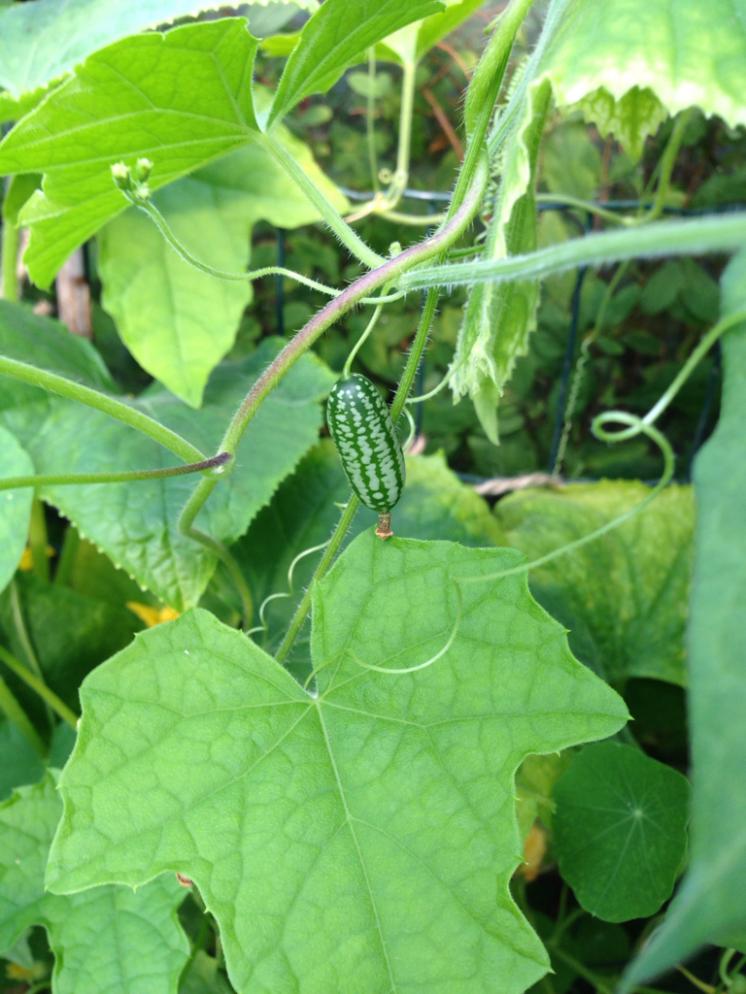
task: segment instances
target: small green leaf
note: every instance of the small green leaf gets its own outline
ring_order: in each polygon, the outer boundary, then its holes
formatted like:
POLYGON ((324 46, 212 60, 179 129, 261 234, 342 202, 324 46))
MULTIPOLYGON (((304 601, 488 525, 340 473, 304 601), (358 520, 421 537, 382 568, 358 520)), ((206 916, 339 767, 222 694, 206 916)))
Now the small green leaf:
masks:
MULTIPOLYGON (((6 490, 0 491, 0 592, 4 589, 13 577, 25 547, 28 533, 33 495, 33 488, 6 490)), ((34 467, 28 454, 8 431, 0 428, 0 478, 34 474, 34 467)))
POLYGON ((32 197, 21 212, 20 221, 31 228, 31 239, 25 259, 35 283, 47 287, 69 253, 128 205, 112 180, 110 166, 119 161, 133 162, 144 155, 155 163, 149 185, 155 190, 247 142, 258 130, 252 98, 251 75, 257 41, 248 33, 244 19, 230 18, 176 28, 165 34, 153 33, 129 37, 93 55, 12 130, 0 146, 0 172, 10 174, 34 172, 44 174, 42 189, 32 197))
MULTIPOLYGON (((698 512, 695 539, 695 564, 688 637, 690 687, 689 708, 693 764, 693 786, 690 867, 659 931, 652 937, 630 969, 623 986, 625 992, 691 954, 702 943, 730 944, 732 937, 746 934, 746 905, 743 898, 746 875, 746 804, 741 786, 746 765, 746 738, 743 733, 746 643, 742 606, 746 600, 746 532, 743 513, 746 488, 746 453, 744 443, 744 425, 746 418, 746 321, 727 331, 722 339, 724 379, 720 418, 716 430, 695 459, 694 484, 698 512)), ((746 310, 746 253, 742 252, 731 261, 722 276, 722 313, 735 315, 746 310)))
POLYGON ((318 672, 318 694, 308 695, 279 665, 242 635, 201 610, 151 630, 86 679, 80 741, 61 781, 66 811, 50 859, 49 882, 56 890, 75 890, 112 880, 137 884, 166 869, 190 875, 219 924, 230 978, 240 994, 326 994, 330 991, 487 994, 500 976, 501 994, 519 994, 548 969, 545 953, 510 897, 507 881, 521 857, 514 807, 514 771, 524 756, 611 734, 627 719, 624 705, 614 692, 570 656, 562 630, 529 598, 524 577, 462 584, 459 610, 456 579, 488 575, 517 561, 516 553, 394 538, 383 544, 370 531, 355 540, 315 592, 312 653, 318 672), (450 638, 450 648, 428 668, 396 675, 363 667, 408 668, 439 652, 450 638))
MULTIPOLYGON (((645 510, 598 540, 530 571, 531 590, 543 606, 570 630, 570 642, 575 654, 613 684, 621 684, 631 677, 647 677, 685 684, 685 633, 691 577, 694 518, 693 494, 688 486, 670 486, 645 510)), ((604 481, 596 484, 574 484, 557 491, 528 490, 511 495, 499 503, 496 514, 510 544, 520 549, 532 561, 584 536, 640 503, 650 492, 642 483, 604 481)))
POLYGON ((686 852, 689 788, 687 779, 670 767, 648 757, 637 748, 609 742, 583 748, 554 787, 555 814, 552 822, 554 847, 562 875, 585 910, 606 921, 619 922, 653 915, 670 895, 686 852))
POLYGON ((483 5, 483 0, 445 0, 446 9, 440 13, 429 16, 422 21, 417 37, 416 56, 418 62, 445 37, 453 31, 483 5))
POLYGON ((21 788, 0 806, 0 952, 7 952, 30 925, 39 924, 45 926, 56 961, 52 988, 55 994, 81 994, 90 990, 102 994, 132 994, 136 990, 147 990, 148 994, 172 994, 188 954, 188 942, 174 915, 185 893, 174 879, 156 879, 135 892, 125 888, 104 887, 63 898, 45 892, 44 875, 50 843, 63 808, 52 775, 47 775, 38 785, 21 788))
MULTIPOLYGON (((114 318, 123 340, 139 364, 188 404, 199 407, 208 375, 233 344, 240 320, 252 293, 250 281, 226 281, 199 271, 178 257, 148 217, 133 207, 108 224, 99 235, 100 261, 104 306, 114 318)), ((239 150, 157 192, 152 198, 177 236, 197 258, 222 271, 239 272, 249 265, 251 227, 261 219, 288 229, 317 220, 320 215, 266 149, 259 136, 239 150)), ((314 182, 340 211, 348 206, 345 198, 317 166, 307 146, 282 129, 279 136, 314 182)))
POLYGON ((376 57, 384 61, 393 61, 401 64, 417 64, 443 38, 455 29, 482 5, 483 0, 443 0, 446 8, 440 12, 408 25, 386 38, 376 46, 376 57))
POLYGON ((443 4, 437 0, 409 0, 405 5, 398 0, 327 0, 303 28, 299 40, 290 55, 279 83, 269 118, 269 123, 283 117, 304 98, 314 93, 326 91, 337 81, 345 69, 357 62, 370 46, 408 24, 443 9, 443 4))

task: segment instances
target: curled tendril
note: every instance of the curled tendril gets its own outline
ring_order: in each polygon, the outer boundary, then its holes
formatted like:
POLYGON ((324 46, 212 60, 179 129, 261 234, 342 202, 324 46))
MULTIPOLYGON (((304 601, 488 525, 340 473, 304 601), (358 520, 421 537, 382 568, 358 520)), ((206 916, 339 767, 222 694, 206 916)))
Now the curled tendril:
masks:
POLYGON ((406 402, 409 405, 421 403, 432 398, 442 391, 448 384, 450 380, 451 370, 449 369, 437 385, 432 389, 424 394, 417 396, 408 398, 406 402))
POLYGON ((294 572, 299 562, 311 555, 324 549, 330 543, 328 541, 308 548, 300 552, 292 561, 288 569, 287 578, 288 591, 284 592, 276 592, 269 595, 264 599, 259 609, 259 618, 260 624, 246 631, 246 635, 250 636, 256 633, 269 631, 266 619, 266 610, 270 603, 276 600, 290 598, 293 594, 293 586, 294 572))
POLYGON ((462 622, 463 610, 462 595, 459 585, 461 580, 453 580, 456 593, 456 617, 447 641, 439 651, 423 662, 407 667, 400 668, 379 666, 365 662, 355 653, 348 649, 347 653, 362 669, 391 676, 410 674, 427 669, 444 656, 451 648, 456 638, 462 622))
POLYGON ((414 441, 417 431, 415 420, 408 408, 404 406, 403 413, 407 420, 409 428, 408 434, 405 441, 402 445, 402 450, 406 453, 414 441))
MULTIPOLYGON (((291 279, 311 289, 331 297, 337 296, 342 292, 285 267, 273 266, 247 271, 225 271, 212 266, 195 257, 178 238, 159 209, 151 200, 151 191, 147 182, 152 166, 149 160, 141 159, 132 170, 123 163, 115 163, 111 168, 113 182, 132 206, 140 210, 150 219, 164 239, 181 260, 202 273, 224 281, 252 281, 271 275, 276 275, 291 279)), ((405 291, 397 291, 383 296, 362 298, 360 304, 379 305, 401 299, 405 295, 405 291)))
POLYGON ((742 310, 723 318, 712 327, 698 344, 671 383, 651 409, 642 417, 626 412, 616 410, 599 413, 591 422, 591 432, 600 441, 613 444, 644 435, 657 446, 663 459, 663 468, 660 479, 647 496, 631 508, 594 531, 547 554, 516 567, 477 577, 461 578, 462 583, 476 583, 524 573, 596 540, 642 512, 672 480, 675 467, 675 456, 669 441, 653 424, 668 407, 685 383, 693 370, 716 341, 730 328, 746 320, 746 311, 742 310), (612 424, 622 426, 610 431, 606 426, 612 424))
POLYGON ((644 510, 672 480, 675 467, 675 457, 672 447, 664 434, 643 418, 623 411, 607 411, 596 416, 591 425, 591 430, 595 437, 607 443, 616 443, 644 434, 658 447, 663 459, 663 470, 657 483, 643 499, 632 507, 597 529, 540 557, 517 566, 481 576, 460 578, 461 583, 478 583, 526 573, 532 569, 545 564, 600 538, 644 510), (610 431, 604 426, 610 422, 625 426, 619 430, 610 431))

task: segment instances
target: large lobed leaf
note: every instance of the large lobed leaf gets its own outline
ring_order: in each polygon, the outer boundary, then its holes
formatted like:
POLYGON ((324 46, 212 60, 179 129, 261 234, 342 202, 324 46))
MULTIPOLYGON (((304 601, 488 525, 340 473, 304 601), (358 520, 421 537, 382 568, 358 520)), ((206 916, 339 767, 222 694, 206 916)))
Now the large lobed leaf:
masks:
POLYGON ((176 910, 185 894, 175 880, 160 879, 147 884, 136 893, 126 888, 104 887, 66 898, 44 892, 44 875, 50 844, 62 810, 53 775, 48 774, 38 785, 21 788, 0 806, 0 952, 5 953, 32 924, 45 926, 56 961, 52 985, 53 994, 130 994, 137 989, 152 994, 172 994, 189 952, 187 940, 176 919, 176 910))
POLYGON ((250 86, 256 43, 240 17, 177 28, 164 34, 152 33, 129 37, 93 55, 12 130, 0 146, 0 173, 44 172, 42 189, 33 195, 20 214, 20 223, 31 227, 31 240, 25 258, 34 281, 45 287, 72 251, 128 204, 111 179, 110 165, 122 159, 130 164, 140 156, 149 157, 156 164, 150 182, 154 190, 245 144, 258 129, 250 86))
POLYGON ((51 855, 48 880, 54 891, 75 891, 110 880, 136 885, 165 870, 184 872, 194 880, 220 927, 230 978, 240 994, 325 994, 336 991, 454 994, 519 994, 548 968, 545 953, 509 895, 508 880, 521 857, 514 805, 514 772, 526 754, 552 751, 615 732, 626 719, 625 706, 612 690, 570 656, 563 631, 531 600, 523 577, 463 584, 459 609, 456 580, 488 575, 518 560, 510 551, 468 549, 454 544, 394 539, 382 544, 370 530, 355 540, 314 594, 313 649, 318 691, 310 695, 256 645, 200 610, 151 630, 89 677, 82 690, 83 718, 77 747, 61 781, 65 812, 51 855), (443 648, 456 627, 443 656, 419 672, 381 673, 365 667, 405 668, 420 664, 443 648))
MULTIPOLYGON (((746 796, 742 788, 746 757, 746 738, 743 733, 746 644, 743 605, 746 600, 746 530, 744 526, 744 494, 746 486, 746 454, 744 450, 744 424, 746 420, 746 321, 727 331, 723 340, 724 380, 720 419, 716 430, 695 460, 694 480, 698 511, 695 538, 695 559, 689 637, 690 726, 692 739, 693 789, 690 868, 660 930, 652 938, 630 970, 623 990, 630 991, 641 982, 684 958, 705 942, 727 945, 746 934, 746 904, 743 897, 746 878, 746 796)), ((725 315, 746 311, 746 253, 742 252, 729 263, 722 280, 722 310, 725 315)))
MULTIPOLYGON (((200 404, 208 375, 233 344, 242 313, 252 297, 249 281, 225 281, 195 269, 176 254, 148 217, 134 207, 110 222, 99 235, 99 264, 103 287, 103 304, 112 315, 127 347, 141 365, 170 390, 194 407, 200 404)), ((182 243, 199 259, 216 268, 235 273, 248 268, 252 227, 260 218, 287 229, 319 220, 318 212, 257 138, 242 148, 157 192, 152 199, 182 243)), ((282 128, 279 136, 315 184, 340 211, 346 207, 346 199, 316 165, 308 147, 282 128)))
MULTIPOLYGON (((685 633, 691 577, 694 504, 690 486, 670 486, 648 507, 598 540, 530 571, 531 589, 542 605, 570 629, 570 643, 575 654, 611 683, 619 685, 631 677, 645 677, 685 684, 685 633)), ((637 506, 649 495, 649 488, 640 483, 603 481, 595 484, 574 484, 555 491, 531 490, 513 494, 499 503, 496 514, 507 536, 507 543, 520 549, 532 561, 584 536, 637 506)))
MULTIPOLYGON (((180 534, 177 525, 179 513, 195 485, 195 478, 185 476, 123 484, 44 487, 41 495, 74 522, 79 531, 161 600, 179 609, 195 604, 214 570, 215 557, 202 546, 180 534)), ((222 542, 232 543, 244 533, 254 515, 267 502, 278 485, 316 440, 322 417, 319 402, 331 384, 332 376, 313 356, 304 357, 265 402, 243 438, 232 472, 221 482, 197 522, 222 542)), ((7 380, 0 395, 0 422, 28 448, 38 473, 99 472, 115 469, 147 469, 179 464, 177 459, 146 437, 92 409, 48 395, 44 391, 7 380)), ((207 453, 216 449, 228 421, 253 381, 277 351, 278 343, 268 340, 248 359, 220 367, 212 377, 200 416, 161 388, 155 387, 130 403, 182 434, 207 453)), ((34 316, 19 306, 0 305, 0 351, 99 386, 106 373, 93 347, 72 336, 54 322, 34 316)))

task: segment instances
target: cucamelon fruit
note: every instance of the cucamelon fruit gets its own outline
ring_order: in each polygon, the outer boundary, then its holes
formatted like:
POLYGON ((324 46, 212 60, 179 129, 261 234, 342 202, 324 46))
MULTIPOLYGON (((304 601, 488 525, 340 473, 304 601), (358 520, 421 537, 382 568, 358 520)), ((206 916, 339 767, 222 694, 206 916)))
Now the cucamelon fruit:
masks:
POLYGON ((329 396, 327 407, 327 422, 352 489, 364 505, 382 515, 387 515, 400 499, 405 479, 405 467, 403 454, 387 406, 373 383, 361 374, 353 374, 336 383, 329 396))

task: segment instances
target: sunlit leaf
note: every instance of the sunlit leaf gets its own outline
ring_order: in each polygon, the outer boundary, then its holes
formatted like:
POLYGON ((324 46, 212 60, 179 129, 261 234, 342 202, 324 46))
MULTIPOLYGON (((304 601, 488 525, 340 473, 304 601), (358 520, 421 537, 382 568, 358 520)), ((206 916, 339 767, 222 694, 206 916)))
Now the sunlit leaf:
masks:
POLYGON ((219 924, 230 977, 239 994, 337 991, 451 994, 493 994, 520 994, 548 968, 545 953, 508 893, 508 879, 521 857, 514 807, 513 773, 524 756, 611 734, 627 717, 621 699, 569 655, 563 631, 528 596, 524 577, 456 585, 459 577, 479 578, 516 561, 516 553, 394 538, 383 544, 369 531, 351 544, 314 595, 313 657, 318 671, 318 693, 310 696, 266 653, 201 610, 149 631, 85 681, 80 743, 63 776, 64 816, 50 861, 49 884, 56 890, 75 890, 111 880, 139 884, 164 870, 179 870, 192 878, 219 924), (448 650, 424 670, 405 672, 442 650, 450 638, 448 650), (365 666, 405 671, 380 673, 365 666))
POLYGON ((282 117, 306 96, 329 89, 347 68, 358 60, 366 50, 377 42, 413 21, 442 10, 443 6, 439 0, 409 0, 405 5, 398 0, 327 0, 307 23, 289 57, 279 83, 269 118, 270 122, 282 117))
MULTIPOLYGON (((673 485, 660 494, 648 508, 597 540, 530 571, 530 585, 537 599, 570 630, 570 643, 576 655, 611 683, 621 684, 634 675, 685 684, 685 633, 691 577, 694 504, 690 487, 673 485)), ((636 506, 649 494, 649 487, 630 481, 605 481, 594 484, 574 484, 558 490, 528 490, 511 495, 499 503, 496 513, 510 543, 534 560, 586 535, 636 506)))
POLYGON ((241 18, 230 18, 176 28, 164 34, 152 33, 128 37, 93 55, 12 130, 0 146, 0 173, 44 173, 42 186, 21 211, 20 222, 31 227, 31 240, 25 259, 35 283, 46 287, 70 252, 128 205, 111 178, 110 165, 122 160, 131 165, 138 157, 149 157, 155 164, 149 185, 155 190, 247 142, 257 130, 250 80, 256 44, 241 18))

